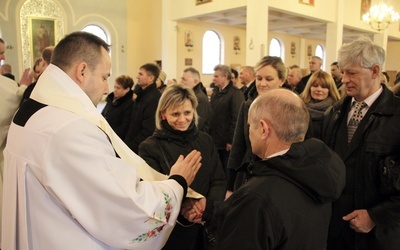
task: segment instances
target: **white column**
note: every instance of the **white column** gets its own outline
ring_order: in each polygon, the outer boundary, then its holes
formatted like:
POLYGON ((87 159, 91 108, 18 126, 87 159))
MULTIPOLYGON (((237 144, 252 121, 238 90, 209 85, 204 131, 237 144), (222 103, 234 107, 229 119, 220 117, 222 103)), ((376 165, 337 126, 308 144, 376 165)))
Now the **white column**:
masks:
POLYGON ((254 66, 262 57, 267 55, 269 47, 268 32, 268 0, 247 0, 246 35, 246 64, 250 66, 254 66))
POLYGON ((308 56, 306 52, 307 51, 306 44, 306 40, 305 38, 301 38, 300 41, 300 47, 298 51, 299 51, 299 61, 300 59, 299 67, 303 69, 308 68, 308 60, 306 65, 305 63, 306 59, 308 56))
POLYGON ((343 42, 343 32, 344 6, 344 0, 338 0, 337 3, 337 9, 336 14, 337 12, 336 22, 332 23, 327 23, 327 25, 326 30, 327 28, 326 37, 326 47, 325 64, 325 68, 324 70, 329 72, 330 66, 330 64, 337 60, 337 53, 341 46, 343 42))
MULTIPOLYGON (((381 32, 373 35, 373 42, 378 45, 385 49, 385 55, 387 58, 387 52, 388 34, 388 29, 384 29, 386 30, 379 31, 381 32)), ((384 71, 385 69, 385 64, 384 64, 381 70, 384 71)))
POLYGON ((162 0, 162 15, 161 22, 162 36, 161 49, 162 65, 163 71, 168 72, 167 76, 176 76, 177 74, 177 21, 171 21, 171 13, 170 9, 172 4, 171 0, 162 0))

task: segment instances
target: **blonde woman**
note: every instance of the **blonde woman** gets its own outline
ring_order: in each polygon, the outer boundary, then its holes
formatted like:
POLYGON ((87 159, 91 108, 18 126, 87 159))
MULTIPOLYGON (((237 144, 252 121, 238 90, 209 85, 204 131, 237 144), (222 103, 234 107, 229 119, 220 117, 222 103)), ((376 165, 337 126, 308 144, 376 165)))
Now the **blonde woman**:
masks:
POLYGON ((310 113, 312 122, 313 132, 313 136, 320 139, 320 134, 322 119, 324 113, 327 108, 332 104, 340 99, 340 95, 337 88, 334 80, 331 75, 321 70, 314 72, 308 81, 304 90, 301 95, 301 96, 307 107, 310 113))
MULTIPOLYGON (((163 93, 159 101, 155 117, 156 129, 154 134, 141 143, 139 147, 139 155, 152 167, 159 172, 168 175, 171 167, 181 155, 185 156, 194 149, 200 151, 202 157, 201 161, 202 165, 193 182, 190 186, 192 189, 204 195, 206 199, 201 199, 200 205, 204 209, 198 214, 193 214, 192 220, 186 220, 183 216, 179 216, 177 223, 170 236, 163 250, 197 250, 206 249, 212 245, 212 235, 208 234, 206 239, 205 230, 212 231, 211 219, 213 212, 213 202, 222 201, 226 190, 226 183, 225 174, 220 162, 217 150, 211 137, 204 132, 198 130, 197 127, 199 117, 196 110, 198 103, 196 96, 192 89, 182 84, 175 84, 167 87, 163 93), (204 225, 196 223, 202 221, 204 225)), ((187 199, 183 203, 182 208, 186 207, 193 202, 187 199)))

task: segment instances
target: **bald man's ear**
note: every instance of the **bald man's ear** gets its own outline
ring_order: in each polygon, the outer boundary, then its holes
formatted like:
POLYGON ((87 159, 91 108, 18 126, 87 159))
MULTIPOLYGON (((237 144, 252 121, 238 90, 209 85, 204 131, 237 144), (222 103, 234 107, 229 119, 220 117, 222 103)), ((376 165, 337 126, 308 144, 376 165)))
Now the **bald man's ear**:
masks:
POLYGON ((269 124, 265 121, 264 120, 260 120, 259 124, 261 131, 262 129, 261 135, 261 139, 265 140, 266 139, 269 137, 270 133, 270 124, 269 124))

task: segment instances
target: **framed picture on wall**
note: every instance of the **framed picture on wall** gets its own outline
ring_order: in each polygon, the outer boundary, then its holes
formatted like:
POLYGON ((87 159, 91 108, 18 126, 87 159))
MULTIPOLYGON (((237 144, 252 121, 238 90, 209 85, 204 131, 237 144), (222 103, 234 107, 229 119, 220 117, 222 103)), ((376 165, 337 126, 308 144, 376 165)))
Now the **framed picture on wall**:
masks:
POLYGON ((238 36, 234 36, 233 39, 233 49, 236 50, 240 50, 240 37, 238 36))
POLYGON ((206 3, 212 2, 212 0, 195 0, 195 4, 198 5, 206 3))
POLYGON ((193 37, 193 33, 191 31, 187 30, 186 32, 185 30, 185 34, 184 38, 186 40, 184 40, 186 48, 187 47, 193 47, 194 42, 193 37))
POLYGON ((192 58, 185 58, 185 66, 192 66, 193 65, 193 61, 192 58))
POLYGON ((314 1, 316 0, 299 0, 300 3, 312 6, 314 6, 314 1))
POLYGON ((54 19, 38 18, 30 18, 30 39, 32 58, 33 60, 32 65, 35 60, 41 56, 43 49, 49 46, 55 46, 55 27, 56 27, 54 19))
POLYGON ((307 56, 311 57, 312 55, 312 45, 308 45, 307 48, 307 56))
POLYGON ((296 53, 296 46, 295 42, 291 42, 291 50, 290 51, 291 55, 295 55, 296 53))

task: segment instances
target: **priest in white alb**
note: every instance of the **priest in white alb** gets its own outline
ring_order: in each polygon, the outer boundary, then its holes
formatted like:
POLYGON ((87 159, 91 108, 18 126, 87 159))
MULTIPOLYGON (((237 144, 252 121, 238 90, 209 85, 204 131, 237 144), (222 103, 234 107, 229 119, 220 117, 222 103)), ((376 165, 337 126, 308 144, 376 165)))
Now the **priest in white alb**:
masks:
MULTIPOLYGON (((201 165, 201 155, 195 150, 185 158, 181 157, 172 168, 169 178, 154 171, 122 142, 97 110, 96 106, 104 94, 108 93, 107 79, 110 75, 111 61, 108 51, 109 47, 103 40, 91 34, 83 32, 76 32, 68 35, 59 42, 53 53, 52 62, 41 76, 29 100, 24 103, 14 117, 9 131, 7 144, 4 153, 5 158, 2 234, 2 249, 62 249, 70 250, 111 249, 161 249, 172 230, 180 210, 182 199, 186 195, 187 189, 201 165)), ((196 198, 196 193, 189 191, 189 195, 196 198)))

